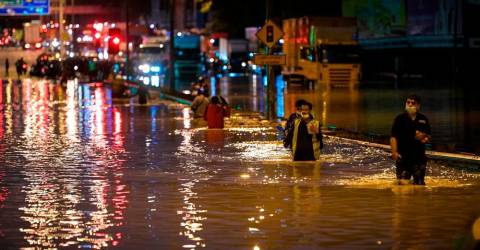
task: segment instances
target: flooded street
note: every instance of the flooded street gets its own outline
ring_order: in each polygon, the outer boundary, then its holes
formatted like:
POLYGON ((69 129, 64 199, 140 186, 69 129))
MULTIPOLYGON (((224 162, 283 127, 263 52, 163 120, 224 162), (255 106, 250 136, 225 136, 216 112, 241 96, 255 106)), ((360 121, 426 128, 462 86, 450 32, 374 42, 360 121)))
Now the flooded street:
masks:
MULTIPOLYGON (((394 185, 394 166, 387 151, 363 146, 336 137, 327 137, 321 161, 313 163, 293 163, 279 140, 276 129, 263 126, 229 126, 224 130, 193 129, 189 109, 183 106, 162 101, 148 106, 113 100, 111 90, 107 87, 70 84, 65 88, 43 82, 25 81, 21 84, 4 83, 0 93, 0 243, 2 249, 88 248, 191 249, 375 249, 472 249, 480 238, 480 174, 437 163, 429 164, 425 187, 394 185)), ((234 107, 241 109, 262 109, 260 100, 242 98, 242 92, 233 88, 221 88, 234 107)), ((303 95, 286 95, 286 104, 303 95)), ((339 117, 326 122, 341 125, 339 117)), ((245 119, 235 115, 232 120, 245 119)), ((260 87, 253 86, 255 93, 260 87)))

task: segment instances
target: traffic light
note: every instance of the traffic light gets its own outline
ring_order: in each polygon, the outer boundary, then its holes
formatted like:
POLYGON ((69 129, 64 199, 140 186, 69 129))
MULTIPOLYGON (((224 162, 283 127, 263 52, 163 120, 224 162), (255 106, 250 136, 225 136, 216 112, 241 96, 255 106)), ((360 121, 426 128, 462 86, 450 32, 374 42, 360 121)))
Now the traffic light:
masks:
POLYGON ((274 41, 274 27, 272 25, 268 25, 266 28, 266 42, 269 43, 273 43, 274 41))
POLYGON ((108 45, 108 53, 111 54, 116 54, 120 51, 119 50, 121 39, 119 36, 113 36, 109 38, 108 45))
POLYGON ((122 33, 120 29, 118 28, 110 28, 108 32, 109 36, 108 43, 108 53, 111 54, 118 54, 120 50, 120 44, 122 41, 122 33))

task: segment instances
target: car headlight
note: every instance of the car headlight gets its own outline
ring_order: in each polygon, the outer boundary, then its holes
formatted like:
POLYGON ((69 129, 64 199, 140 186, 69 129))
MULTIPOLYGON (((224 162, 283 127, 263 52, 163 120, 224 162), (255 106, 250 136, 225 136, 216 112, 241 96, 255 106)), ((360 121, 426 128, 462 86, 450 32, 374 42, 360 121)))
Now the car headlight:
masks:
POLYGON ((150 69, 150 71, 156 73, 160 72, 160 66, 151 66, 150 69))
POLYGON ((150 65, 146 64, 143 64, 139 66, 139 68, 143 73, 148 74, 150 71, 150 65))

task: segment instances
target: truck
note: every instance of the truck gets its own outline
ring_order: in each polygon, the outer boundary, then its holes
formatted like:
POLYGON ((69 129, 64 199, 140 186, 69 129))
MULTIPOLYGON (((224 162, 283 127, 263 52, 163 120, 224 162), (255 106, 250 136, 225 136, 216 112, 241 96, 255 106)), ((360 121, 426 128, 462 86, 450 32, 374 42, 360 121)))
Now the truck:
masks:
POLYGON ((337 17, 302 17, 283 20, 283 26, 284 38, 282 50, 286 57, 286 63, 282 69, 282 75, 288 84, 311 84, 313 88, 317 85, 323 85, 329 87, 348 87, 352 88, 358 85, 360 78, 361 67, 359 59, 359 48, 357 38, 357 23, 355 18, 337 17))
POLYGON ((201 46, 201 39, 200 35, 194 34, 184 33, 180 33, 175 36, 174 46, 175 52, 175 58, 174 69, 176 81, 176 87, 175 85, 177 91, 189 90, 191 88, 191 84, 196 81, 199 76, 201 76, 204 71, 204 64, 202 63, 201 46))
POLYGON ((219 57, 223 64, 227 65, 225 69, 230 73, 246 73, 248 69, 249 64, 248 63, 250 59, 249 46, 248 40, 242 39, 235 39, 219 38, 219 47, 218 51, 219 57))
POLYGON ((30 22, 24 23, 24 48, 27 49, 35 49, 33 48, 40 49, 42 46, 42 39, 40 31, 41 31, 41 25, 40 21, 32 21, 30 22))
POLYGON ((248 41, 244 39, 229 39, 228 42, 228 58, 229 60, 228 69, 230 73, 247 73, 249 64, 248 63, 250 59, 249 54, 248 41))
POLYGON ((155 87, 159 87, 165 83, 166 74, 169 64, 168 36, 143 36, 142 41, 135 53, 132 54, 131 63, 136 76, 146 85, 150 85, 155 87))

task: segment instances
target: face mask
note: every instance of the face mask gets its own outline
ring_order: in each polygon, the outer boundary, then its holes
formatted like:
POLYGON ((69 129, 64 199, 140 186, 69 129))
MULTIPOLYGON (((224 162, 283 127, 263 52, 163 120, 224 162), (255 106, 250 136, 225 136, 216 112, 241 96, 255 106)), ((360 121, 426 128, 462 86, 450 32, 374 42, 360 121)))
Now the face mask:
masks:
POLYGON ((417 112, 417 107, 415 106, 410 106, 406 105, 405 108, 406 112, 410 114, 416 114, 417 112))

